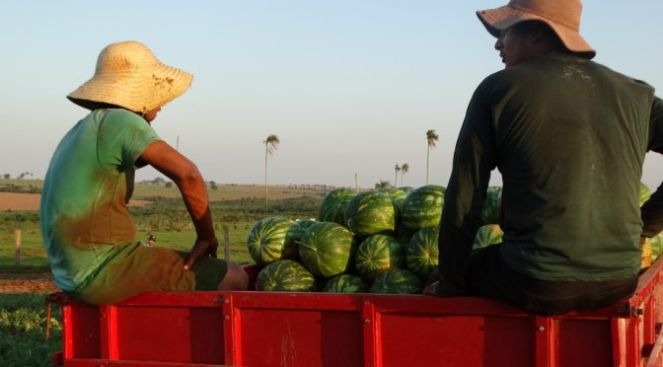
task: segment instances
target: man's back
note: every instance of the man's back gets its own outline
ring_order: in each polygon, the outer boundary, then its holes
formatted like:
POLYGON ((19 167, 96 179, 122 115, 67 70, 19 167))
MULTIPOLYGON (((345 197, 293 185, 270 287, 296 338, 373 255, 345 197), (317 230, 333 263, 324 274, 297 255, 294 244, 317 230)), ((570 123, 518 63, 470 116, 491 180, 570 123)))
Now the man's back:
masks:
POLYGON ((598 281, 632 276, 639 271, 639 239, 642 229, 638 199, 642 163, 647 149, 649 120, 653 98, 653 88, 616 73, 594 62, 570 55, 553 54, 534 58, 494 74, 487 78, 477 92, 489 106, 493 125, 496 163, 503 176, 503 199, 502 226, 505 233, 502 254, 505 261, 515 270, 538 279, 560 281, 598 281))

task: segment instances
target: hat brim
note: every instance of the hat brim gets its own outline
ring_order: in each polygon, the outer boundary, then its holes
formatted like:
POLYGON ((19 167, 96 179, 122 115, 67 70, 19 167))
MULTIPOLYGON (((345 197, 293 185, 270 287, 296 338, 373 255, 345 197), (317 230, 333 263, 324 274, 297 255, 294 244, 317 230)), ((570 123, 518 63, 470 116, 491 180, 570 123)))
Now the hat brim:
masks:
POLYGON ((576 29, 571 28, 565 25, 540 16, 507 6, 486 10, 481 10, 476 12, 479 19, 492 36, 499 37, 501 32, 518 23, 526 21, 541 21, 549 25, 558 36, 567 49, 583 57, 590 59, 596 55, 596 52, 589 44, 579 33, 576 29))
POLYGON ((79 104, 79 100, 96 102, 119 106, 137 112, 145 112, 165 105, 185 92, 192 83, 193 76, 185 71, 159 63, 150 70, 138 75, 135 70, 117 71, 108 71, 96 74, 89 80, 67 96, 73 102, 87 109, 85 102, 79 104))

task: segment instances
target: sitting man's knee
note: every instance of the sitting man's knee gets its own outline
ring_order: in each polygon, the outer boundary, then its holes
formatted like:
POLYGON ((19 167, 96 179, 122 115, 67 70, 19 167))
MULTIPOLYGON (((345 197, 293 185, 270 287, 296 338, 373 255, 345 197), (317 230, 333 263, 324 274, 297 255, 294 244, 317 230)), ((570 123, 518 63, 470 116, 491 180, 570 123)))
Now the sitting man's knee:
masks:
POLYGON ((225 276, 218 286, 218 290, 235 291, 247 290, 249 286, 249 276, 239 264, 231 262, 227 264, 227 271, 225 276))

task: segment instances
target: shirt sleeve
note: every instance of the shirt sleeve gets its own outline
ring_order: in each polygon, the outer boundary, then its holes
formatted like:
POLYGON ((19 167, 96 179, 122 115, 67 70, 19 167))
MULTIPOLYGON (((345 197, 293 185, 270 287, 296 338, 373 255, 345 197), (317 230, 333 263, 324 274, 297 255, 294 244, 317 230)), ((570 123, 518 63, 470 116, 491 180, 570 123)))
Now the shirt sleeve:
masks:
POLYGON ((455 148, 451 177, 446 189, 438 243, 439 253, 439 269, 442 280, 461 290, 465 289, 465 275, 467 270, 474 237, 480 223, 480 214, 485 198, 491 171, 496 167, 496 152, 495 137, 490 104, 489 84, 484 81, 477 89, 471 99, 455 148))
MULTIPOLYGON (((641 212, 643 224, 643 231, 642 235, 646 237, 654 237, 663 230, 663 182, 641 208, 641 212)), ((648 150, 663 154, 663 100, 659 98, 655 98, 652 106, 652 110, 650 122, 648 150)))
POLYGON ((140 155, 150 144, 160 139, 152 127, 141 117, 129 111, 118 109, 108 111, 107 115, 101 123, 99 135, 98 154, 102 165, 108 168, 129 167, 133 166, 140 155))

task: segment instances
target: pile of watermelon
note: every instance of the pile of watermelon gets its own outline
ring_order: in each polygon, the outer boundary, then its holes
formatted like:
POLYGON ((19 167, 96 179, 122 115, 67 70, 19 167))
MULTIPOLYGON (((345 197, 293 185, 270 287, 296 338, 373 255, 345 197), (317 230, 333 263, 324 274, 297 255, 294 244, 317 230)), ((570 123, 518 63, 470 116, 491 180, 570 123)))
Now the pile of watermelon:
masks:
MULTIPOLYGON (((317 291, 339 293, 365 293, 416 294, 422 291, 425 283, 438 264, 438 229, 443 208, 444 186, 427 185, 417 188, 395 188, 357 193, 345 188, 333 190, 322 199, 319 216, 315 219, 292 220, 286 217, 276 216, 261 219, 251 228, 247 241, 249 253, 260 269, 256 283, 256 290, 310 292, 317 291)), ((501 243, 504 234, 499 226, 501 211, 502 187, 492 185, 487 191, 480 218, 482 224, 475 236, 473 248, 477 249, 501 243)), ((654 260, 663 250, 663 233, 651 241, 654 260)), ((649 195, 649 189, 643 184, 641 188, 641 205, 649 195)))
POLYGON ((322 199, 319 216, 314 219, 293 220, 282 216, 267 217, 256 222, 249 232, 247 244, 250 255, 260 269, 256 282, 256 290, 279 291, 351 293, 365 293, 416 294, 422 291, 426 280, 437 266, 438 258, 437 240, 439 224, 443 206, 444 186, 428 185, 415 189, 405 187, 356 193, 346 188, 337 189, 330 192, 322 199))

